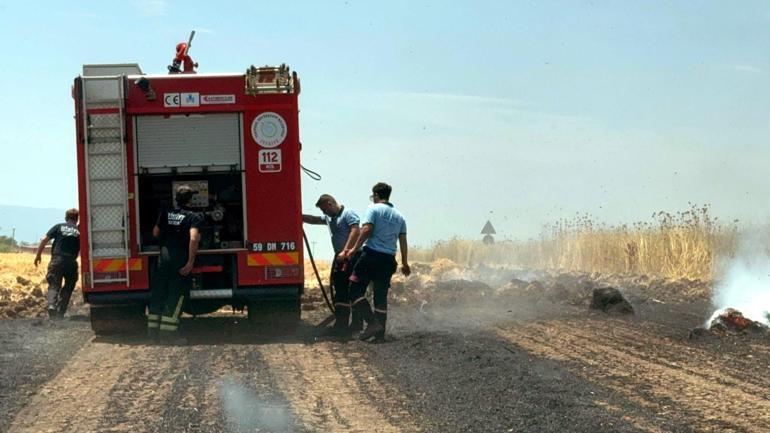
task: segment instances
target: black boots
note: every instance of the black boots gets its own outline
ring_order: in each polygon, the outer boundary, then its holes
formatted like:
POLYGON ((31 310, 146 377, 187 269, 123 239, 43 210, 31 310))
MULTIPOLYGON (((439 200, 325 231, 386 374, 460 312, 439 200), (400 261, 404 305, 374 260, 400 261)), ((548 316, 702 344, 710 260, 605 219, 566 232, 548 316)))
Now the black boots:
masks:
POLYGON ((361 315, 361 314, 354 310, 352 314, 352 317, 350 327, 351 332, 359 332, 363 330, 364 326, 363 319, 361 315))
POLYGON ((351 332, 349 325, 350 315, 350 307, 337 304, 335 307, 335 321, 332 327, 327 329, 324 333, 324 335, 339 337, 349 336, 351 332))
POLYGON ((381 324, 382 330, 374 335, 375 339, 375 342, 385 342, 385 334, 387 318, 387 313, 383 313, 375 310, 374 315, 376 320, 381 324))
POLYGON ((360 314, 363 320, 367 325, 366 329, 360 334, 359 339, 363 341, 367 340, 381 333, 384 334, 385 328, 377 319, 372 311, 368 300, 362 299, 353 306, 354 311, 360 314))

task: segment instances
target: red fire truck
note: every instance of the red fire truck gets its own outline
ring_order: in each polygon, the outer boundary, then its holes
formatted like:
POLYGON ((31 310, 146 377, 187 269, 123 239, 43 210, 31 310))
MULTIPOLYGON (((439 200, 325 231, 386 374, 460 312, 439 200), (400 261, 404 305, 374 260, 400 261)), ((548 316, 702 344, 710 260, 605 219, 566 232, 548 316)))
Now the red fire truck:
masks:
POLYGON ((304 281, 301 214, 300 147, 298 124, 299 78, 284 65, 277 67, 249 67, 245 73, 219 74, 194 73, 186 64, 184 73, 157 75, 144 74, 137 64, 84 65, 82 75, 74 80, 81 235, 82 290, 86 302, 90 304, 92 329, 99 334, 143 328, 145 310, 160 245, 151 232, 161 209, 175 207, 173 190, 184 183, 196 191, 192 205, 204 218, 198 255, 193 273, 193 286, 184 310, 193 315, 212 313, 225 305, 246 309, 251 321, 288 327, 298 321, 304 281))

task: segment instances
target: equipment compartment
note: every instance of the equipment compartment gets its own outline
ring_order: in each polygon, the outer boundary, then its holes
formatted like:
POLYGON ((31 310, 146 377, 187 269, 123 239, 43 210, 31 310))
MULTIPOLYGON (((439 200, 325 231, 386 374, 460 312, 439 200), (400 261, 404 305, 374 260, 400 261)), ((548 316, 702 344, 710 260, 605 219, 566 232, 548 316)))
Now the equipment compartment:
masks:
POLYGON ((228 172, 224 173, 170 174, 144 174, 138 176, 140 252, 158 251, 158 240, 152 236, 152 231, 161 210, 170 210, 175 207, 174 192, 175 188, 183 184, 187 185, 197 192, 192 201, 192 209, 200 213, 204 221, 200 229, 201 237, 199 246, 200 250, 214 250, 243 248, 244 241, 242 174, 238 172, 228 172))

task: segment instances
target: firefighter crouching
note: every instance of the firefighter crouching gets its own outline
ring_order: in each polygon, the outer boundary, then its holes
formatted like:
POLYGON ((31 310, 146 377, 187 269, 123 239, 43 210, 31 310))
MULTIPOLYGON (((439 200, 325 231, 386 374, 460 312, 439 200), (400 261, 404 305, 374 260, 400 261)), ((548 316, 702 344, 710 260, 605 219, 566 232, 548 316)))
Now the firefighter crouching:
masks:
POLYGON ((202 221, 201 216, 187 207, 194 193, 190 187, 183 185, 178 188, 175 195, 176 201, 176 209, 169 211, 161 211, 156 224, 153 229, 153 235, 160 239, 160 253, 156 269, 150 287, 151 292, 147 318, 149 335, 154 338, 159 336, 162 341, 182 343, 184 341, 175 337, 179 327, 182 308, 191 286, 191 274, 198 249, 199 227, 202 221))
POLYGON ((331 330, 331 334, 342 336, 349 333, 350 309, 349 280, 351 273, 351 266, 349 266, 348 260, 359 233, 359 216, 351 209, 339 204, 333 196, 326 194, 322 194, 315 205, 323 212, 324 216, 303 215, 303 222, 310 224, 326 224, 330 231, 332 244, 335 255, 332 265, 331 276, 334 287, 335 322, 331 330))
POLYGON ((78 278, 78 268, 77 259, 80 249, 79 230, 77 225, 79 217, 79 211, 73 208, 65 211, 65 222, 54 225, 40 241, 34 263, 36 267, 40 264, 42 252, 49 240, 53 240, 51 255, 51 260, 48 267, 46 278, 48 283, 47 302, 47 309, 50 319, 62 319, 68 307, 71 296, 78 278))
POLYGON ((359 337, 362 341, 374 337, 376 342, 384 342, 387 317, 388 293, 391 278, 397 269, 396 254, 398 242, 401 252, 402 273, 406 276, 410 275, 405 219, 389 201, 392 189, 387 183, 377 183, 372 189, 371 199, 374 203, 368 207, 362 221, 362 230, 352 251, 356 251, 363 245, 363 249, 354 263, 351 278, 350 294, 352 301, 352 308, 362 316, 367 326, 359 337), (365 295, 366 290, 371 281, 373 285, 374 313, 365 295))

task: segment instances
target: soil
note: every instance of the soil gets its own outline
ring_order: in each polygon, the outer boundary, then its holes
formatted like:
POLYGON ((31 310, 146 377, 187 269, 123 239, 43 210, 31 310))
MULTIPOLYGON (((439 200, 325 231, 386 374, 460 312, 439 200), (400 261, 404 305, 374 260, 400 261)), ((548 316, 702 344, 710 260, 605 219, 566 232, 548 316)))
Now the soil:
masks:
POLYGON ((702 324, 712 310, 699 282, 670 282, 634 277, 609 277, 578 274, 525 273, 505 270, 460 270, 444 264, 442 273, 427 265, 412 277, 394 281, 387 342, 378 344, 323 338, 317 325, 328 315, 317 291, 309 288, 301 326, 291 335, 272 335, 245 327, 243 315, 219 313, 213 317, 185 318, 181 327, 188 342, 185 346, 164 347, 139 337, 95 338, 79 314, 61 322, 24 318, 0 320, 0 431, 21 432, 495 432, 770 432, 770 338, 765 334, 689 339, 689 330, 702 324), (593 288, 617 287, 634 307, 635 314, 619 316, 588 309, 593 288), (674 290, 678 283, 686 294, 674 290))

